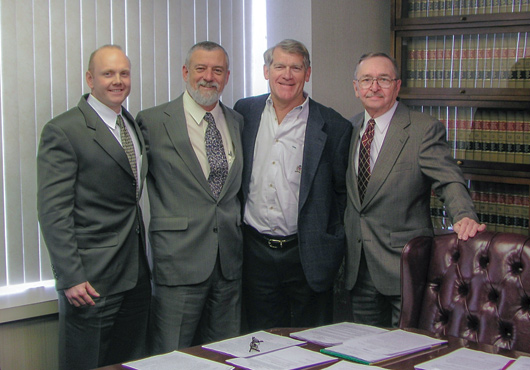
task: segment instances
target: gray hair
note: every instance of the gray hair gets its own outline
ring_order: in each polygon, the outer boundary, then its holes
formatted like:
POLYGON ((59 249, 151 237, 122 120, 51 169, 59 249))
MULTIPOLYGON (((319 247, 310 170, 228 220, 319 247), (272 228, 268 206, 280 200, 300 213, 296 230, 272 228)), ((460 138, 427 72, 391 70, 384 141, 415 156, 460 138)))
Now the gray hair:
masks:
POLYGON ((376 57, 382 57, 388 59, 392 63, 396 79, 400 79, 399 67, 395 59, 388 55, 388 54, 381 52, 371 52, 362 55, 357 64, 354 71, 354 78, 357 78, 357 74, 359 66, 362 62, 368 59, 376 57))
POLYGON ((264 62, 267 67, 271 66, 273 62, 273 54, 275 49, 279 48, 288 53, 293 54, 301 55, 303 58, 303 63, 306 70, 310 67, 310 56, 308 51, 304 44, 298 41, 290 39, 285 39, 274 46, 265 51, 264 56, 264 62))
POLYGON ((226 59, 227 69, 229 69, 229 58, 228 54, 224 48, 220 45, 214 42, 210 41, 204 41, 197 43, 190 48, 188 52, 185 60, 185 64, 186 68, 190 69, 190 64, 191 56, 195 50, 200 49, 208 51, 212 51, 218 49, 222 50, 224 52, 226 59))

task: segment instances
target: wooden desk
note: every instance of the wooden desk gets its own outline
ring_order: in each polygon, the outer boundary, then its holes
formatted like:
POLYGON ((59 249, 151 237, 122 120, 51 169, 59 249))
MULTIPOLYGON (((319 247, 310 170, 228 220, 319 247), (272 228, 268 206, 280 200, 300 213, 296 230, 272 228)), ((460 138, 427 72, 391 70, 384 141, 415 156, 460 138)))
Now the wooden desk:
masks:
MULTIPOLYGON (((454 337, 449 337, 447 344, 433 349, 387 361, 381 363, 377 365, 386 369, 405 370, 414 370, 414 365, 425 362, 432 359, 449 353, 459 348, 464 347, 489 353, 499 354, 508 357, 515 358, 521 355, 530 356, 530 354, 521 352, 502 349, 495 346, 485 344, 481 344, 454 337)), ((233 357, 205 349, 200 346, 196 346, 185 349, 179 351, 207 359, 223 363, 233 357)), ((268 331, 275 334, 286 336, 293 332, 304 330, 297 328, 277 328, 268 330, 268 331)), ((324 347, 312 343, 308 343, 300 347, 316 351, 318 351, 324 347)), ((113 365, 100 368, 97 370, 120 370, 129 369, 121 365, 113 365)), ((323 369, 333 364, 325 364, 327 365, 314 366, 306 369, 316 370, 323 369)), ((409 329, 413 332, 432 336, 430 333, 416 329, 409 329)))

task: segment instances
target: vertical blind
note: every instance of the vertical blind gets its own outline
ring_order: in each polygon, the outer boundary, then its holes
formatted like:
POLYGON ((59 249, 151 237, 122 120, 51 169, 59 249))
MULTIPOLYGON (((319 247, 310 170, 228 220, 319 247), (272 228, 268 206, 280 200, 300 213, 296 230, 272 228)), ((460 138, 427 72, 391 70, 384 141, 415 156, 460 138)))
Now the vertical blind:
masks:
POLYGON ((38 228, 36 205, 36 154, 42 126, 53 117, 77 105, 81 95, 89 91, 84 79, 90 52, 105 44, 119 44, 131 60, 132 70, 132 89, 125 106, 135 116, 138 111, 173 99, 182 93, 185 86, 182 80, 182 66, 188 49, 197 41, 212 40, 224 46, 230 57, 230 80, 223 93, 222 101, 230 107, 239 98, 250 95, 250 54, 251 0, 0 0, 0 211, 0 273, 0 287, 37 282, 52 279, 49 258, 38 228))

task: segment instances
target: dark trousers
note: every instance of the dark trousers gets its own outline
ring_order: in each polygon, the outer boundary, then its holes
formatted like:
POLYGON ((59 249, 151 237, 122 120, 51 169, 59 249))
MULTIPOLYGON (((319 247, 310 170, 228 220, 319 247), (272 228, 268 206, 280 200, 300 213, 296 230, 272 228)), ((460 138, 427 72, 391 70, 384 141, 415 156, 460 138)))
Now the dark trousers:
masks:
POLYGON ((370 273, 368 269, 364 251, 362 251, 357 281, 351 292, 351 299, 354 322, 369 325, 387 328, 392 327, 398 327, 401 307, 401 295, 396 295, 390 296, 381 294, 374 285, 370 273))
POLYGON ((91 306, 77 307, 70 305, 63 291, 59 291, 59 366, 60 370, 90 369, 137 359, 147 355, 146 348, 147 329, 151 292, 147 263, 142 260, 140 274, 136 287, 128 291, 108 296, 93 298, 97 305, 91 306))
POLYGON ((274 249, 269 247, 266 240, 259 235, 256 230, 245 225, 244 230, 243 296, 249 332, 277 327, 310 327, 328 324, 332 322, 332 290, 321 293, 317 293, 310 288, 305 277, 300 260, 299 251, 297 243, 281 249, 274 249))

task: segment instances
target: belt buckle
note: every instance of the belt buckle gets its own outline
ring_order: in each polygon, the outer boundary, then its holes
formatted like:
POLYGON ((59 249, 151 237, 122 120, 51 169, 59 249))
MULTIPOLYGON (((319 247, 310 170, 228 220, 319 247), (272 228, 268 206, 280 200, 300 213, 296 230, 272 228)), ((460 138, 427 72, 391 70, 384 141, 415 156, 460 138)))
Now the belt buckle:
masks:
POLYGON ((269 239, 267 240, 269 248, 276 249, 283 248, 283 245, 284 241, 279 239, 269 239), (275 244, 272 243, 277 243, 277 245, 275 244))

